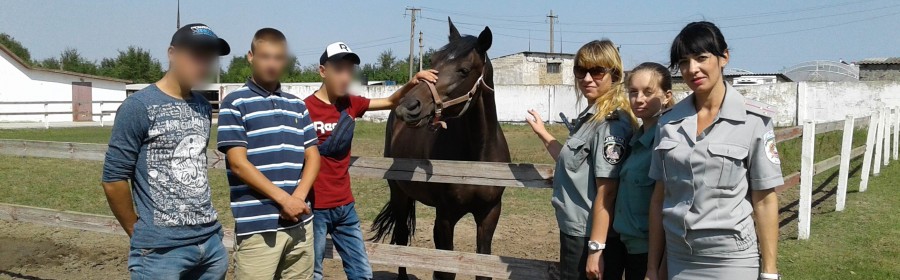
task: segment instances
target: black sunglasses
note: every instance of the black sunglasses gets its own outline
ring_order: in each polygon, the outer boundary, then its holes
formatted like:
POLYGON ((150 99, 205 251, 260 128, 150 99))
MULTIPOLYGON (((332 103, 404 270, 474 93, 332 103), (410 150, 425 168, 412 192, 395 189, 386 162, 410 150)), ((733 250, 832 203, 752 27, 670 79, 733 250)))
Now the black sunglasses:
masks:
POLYGON ((583 79, 589 72, 594 80, 599 80, 603 78, 603 77, 611 71, 611 69, 603 67, 597 67, 588 69, 586 68, 576 66, 574 69, 574 76, 579 79, 583 79))

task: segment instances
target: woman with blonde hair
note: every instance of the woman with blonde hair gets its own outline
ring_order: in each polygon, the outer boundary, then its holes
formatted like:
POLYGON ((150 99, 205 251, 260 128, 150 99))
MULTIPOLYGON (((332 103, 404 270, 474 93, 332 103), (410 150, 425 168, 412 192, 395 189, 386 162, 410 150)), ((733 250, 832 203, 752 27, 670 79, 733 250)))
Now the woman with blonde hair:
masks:
POLYGON ((577 51, 573 72, 576 79, 576 86, 587 101, 588 107, 579 114, 564 145, 547 131, 540 115, 535 110, 529 110, 530 116, 527 121, 556 163, 553 185, 552 203, 556 210, 556 215, 560 231, 560 265, 561 279, 599 279, 602 274, 607 279, 618 279, 613 276, 604 275, 605 270, 611 273, 618 272, 621 279, 621 268, 610 265, 610 261, 621 261, 621 256, 610 257, 604 252, 607 247, 607 241, 617 241, 619 237, 610 237, 612 214, 619 182, 619 168, 628 155, 627 144, 637 123, 623 86, 624 72, 620 56, 616 47, 610 40, 588 42, 577 51))

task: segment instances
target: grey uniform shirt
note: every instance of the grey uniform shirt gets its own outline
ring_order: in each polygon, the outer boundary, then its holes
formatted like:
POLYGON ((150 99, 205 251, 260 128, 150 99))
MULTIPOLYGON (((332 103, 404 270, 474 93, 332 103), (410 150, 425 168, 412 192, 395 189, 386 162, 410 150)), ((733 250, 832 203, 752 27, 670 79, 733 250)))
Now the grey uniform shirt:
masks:
POLYGON ((649 177, 664 182, 663 225, 666 233, 667 249, 674 253, 697 255, 711 255, 740 258, 758 256, 755 227, 751 214, 753 210, 750 200, 749 191, 770 189, 783 184, 783 180, 775 140, 772 119, 773 113, 767 105, 746 99, 734 88, 727 84, 726 94, 718 115, 711 125, 697 136, 697 117, 693 94, 674 106, 672 110, 660 118, 655 146, 651 162, 649 177))
POLYGON ((575 128, 561 150, 556 165, 554 175, 552 204, 556 210, 556 215, 561 233, 579 237, 587 237, 591 230, 590 215, 593 202, 597 192, 596 178, 618 178, 621 166, 628 154, 626 141, 632 137, 633 128, 629 116, 619 109, 602 121, 590 121, 596 112, 595 106, 591 106, 580 114, 575 124, 575 128))

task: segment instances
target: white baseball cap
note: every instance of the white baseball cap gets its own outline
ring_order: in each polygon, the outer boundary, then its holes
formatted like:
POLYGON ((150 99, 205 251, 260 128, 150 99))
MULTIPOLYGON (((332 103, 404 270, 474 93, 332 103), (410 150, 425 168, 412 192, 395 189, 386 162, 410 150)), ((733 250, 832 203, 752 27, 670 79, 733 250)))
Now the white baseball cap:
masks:
POLYGON ((320 58, 320 65, 324 65, 328 61, 334 61, 338 60, 345 59, 352 62, 357 65, 359 65, 361 61, 358 55, 352 52, 348 45, 342 42, 336 42, 327 46, 325 51, 320 58))

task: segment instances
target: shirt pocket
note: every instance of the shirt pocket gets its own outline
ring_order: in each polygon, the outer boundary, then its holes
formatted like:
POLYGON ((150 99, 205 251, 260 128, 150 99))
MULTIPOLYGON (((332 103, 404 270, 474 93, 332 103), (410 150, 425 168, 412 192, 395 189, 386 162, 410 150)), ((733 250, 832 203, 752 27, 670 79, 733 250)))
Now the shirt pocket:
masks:
POLYGON ((670 174, 675 170, 669 170, 673 168, 674 160, 672 152, 680 143, 676 141, 663 139, 659 143, 654 149, 659 154, 659 158, 661 162, 657 162, 662 165, 662 169, 664 177, 669 178, 677 174, 670 174))
POLYGON ((589 149, 586 144, 586 141, 576 137, 571 137, 566 141, 565 148, 567 153, 571 153, 572 154, 571 158, 565 159, 565 166, 568 170, 573 171, 577 171, 585 162, 589 154, 589 149))
POLYGON ((745 160, 748 156, 749 148, 737 145, 721 143, 710 143, 708 149, 710 156, 705 176, 707 186, 723 189, 733 189, 739 185, 740 181, 744 179, 746 175, 746 169, 745 160))

